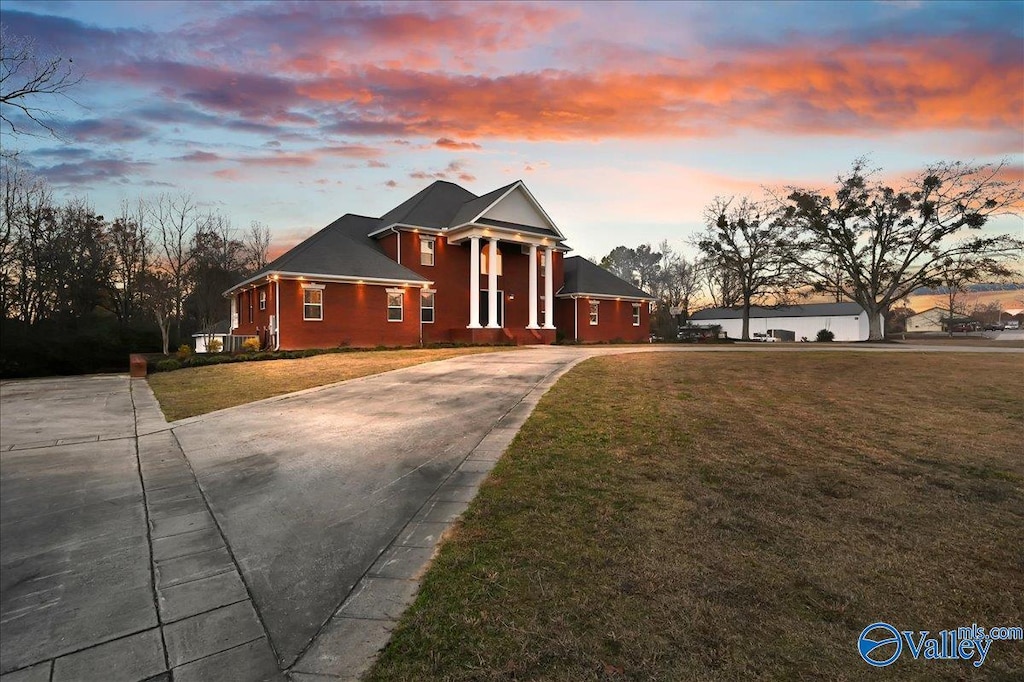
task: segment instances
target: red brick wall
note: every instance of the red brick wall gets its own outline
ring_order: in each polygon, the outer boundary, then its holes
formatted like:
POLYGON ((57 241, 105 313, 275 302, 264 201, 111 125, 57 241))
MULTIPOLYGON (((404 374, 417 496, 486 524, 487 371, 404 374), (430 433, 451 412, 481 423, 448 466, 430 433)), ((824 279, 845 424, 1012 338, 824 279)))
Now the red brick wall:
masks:
POLYGON ((578 340, 585 343, 607 342, 619 340, 636 343, 649 341, 649 305, 645 302, 640 302, 640 326, 633 326, 633 301, 601 299, 599 303, 598 325, 590 325, 590 298, 581 297, 576 302, 577 325, 574 330, 574 301, 570 299, 559 299, 556 305, 556 318, 559 328, 570 341, 578 331, 578 340))
POLYGON ((280 332, 282 349, 324 348, 342 346, 364 347, 381 345, 396 346, 415 346, 419 344, 419 288, 410 287, 405 289, 403 322, 387 322, 387 287, 367 284, 326 283, 323 295, 323 321, 307 321, 303 319, 303 296, 301 282, 293 280, 282 280, 280 284, 281 294, 281 311, 280 332))

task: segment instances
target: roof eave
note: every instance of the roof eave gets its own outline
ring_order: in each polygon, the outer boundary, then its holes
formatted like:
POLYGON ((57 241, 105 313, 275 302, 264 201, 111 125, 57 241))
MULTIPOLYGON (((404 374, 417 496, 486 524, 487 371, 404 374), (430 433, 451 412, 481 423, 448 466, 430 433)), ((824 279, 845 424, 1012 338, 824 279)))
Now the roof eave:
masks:
POLYGON ((645 296, 619 295, 603 293, 579 292, 564 292, 560 290, 555 296, 558 298, 581 298, 583 297, 604 300, 616 300, 643 301, 652 302, 656 300, 653 296, 645 296))
POLYGON ((434 284, 433 280, 420 279, 382 278, 378 277, 343 275, 333 275, 321 273, 291 272, 283 271, 271 271, 250 278, 222 293, 223 297, 229 297, 235 293, 260 280, 272 281, 284 279, 298 281, 304 280, 359 284, 360 283, 385 286, 389 285, 408 286, 429 286, 434 284))
POLYGON ((372 238, 384 234, 390 230, 397 231, 401 229, 440 234, 447 228, 437 228, 401 223, 394 223, 382 228, 380 228, 370 233, 366 236, 372 238))

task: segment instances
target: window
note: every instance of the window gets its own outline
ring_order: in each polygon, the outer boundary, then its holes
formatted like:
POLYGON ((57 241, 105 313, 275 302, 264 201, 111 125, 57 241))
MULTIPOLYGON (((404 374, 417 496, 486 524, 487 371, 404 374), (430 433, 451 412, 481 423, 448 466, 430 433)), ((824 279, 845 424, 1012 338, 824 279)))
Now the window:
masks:
POLYGON ((404 292, 401 290, 387 290, 387 320, 390 322, 399 322, 403 321, 403 306, 404 292))
POLYGON ((641 309, 639 303, 632 303, 632 314, 633 326, 640 326, 641 322, 641 309))
MULTIPOLYGON (((490 266, 491 268, 489 253, 490 249, 486 244, 481 251, 481 274, 486 275, 490 275, 490 266)), ((500 250, 497 251, 496 266, 496 275, 501 276, 502 274, 502 255, 500 250)))
POLYGON ((309 321, 319 321, 323 319, 323 285, 317 286, 303 286, 303 319, 309 321))
POLYGON ((259 292, 259 308, 261 311, 266 309, 267 301, 267 293, 264 289, 259 292))
POLYGON ((598 312, 599 308, 599 301, 590 301, 590 325, 598 325, 598 320, 599 316, 598 312))
POLYGON ((435 238, 433 237, 420 236, 420 247, 421 265, 428 266, 433 266, 435 263, 435 238))
POLYGON ((546 251, 540 249, 539 253, 540 259, 539 265, 540 269, 540 274, 542 277, 545 276, 546 264, 546 251))
POLYGON ((431 291, 421 291, 421 323, 433 323, 435 320, 434 316, 435 296, 435 292, 431 291))

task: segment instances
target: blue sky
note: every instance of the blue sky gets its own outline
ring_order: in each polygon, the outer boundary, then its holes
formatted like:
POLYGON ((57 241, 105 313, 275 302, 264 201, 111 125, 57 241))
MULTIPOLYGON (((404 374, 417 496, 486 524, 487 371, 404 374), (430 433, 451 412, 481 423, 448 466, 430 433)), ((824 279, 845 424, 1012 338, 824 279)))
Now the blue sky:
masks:
MULTIPOLYGON (((583 256, 601 256, 616 245, 667 240, 679 248, 701 224, 701 210, 712 198, 793 184, 823 187, 864 153, 895 180, 938 160, 1008 161, 1006 178, 1021 181, 1024 145, 1024 3, 857 3, 188 3, 6 2, 1 19, 9 33, 33 37, 40 52, 69 55, 85 78, 69 100, 40 101, 63 139, 4 135, 3 146, 22 150, 22 159, 64 195, 88 195, 99 212, 113 215, 121 200, 187 191, 243 228, 256 219, 270 226, 279 250, 348 212, 378 216, 437 178, 457 182, 479 195, 521 177, 583 256)), ((1020 230, 1020 221, 1004 218, 998 226, 1020 230)))

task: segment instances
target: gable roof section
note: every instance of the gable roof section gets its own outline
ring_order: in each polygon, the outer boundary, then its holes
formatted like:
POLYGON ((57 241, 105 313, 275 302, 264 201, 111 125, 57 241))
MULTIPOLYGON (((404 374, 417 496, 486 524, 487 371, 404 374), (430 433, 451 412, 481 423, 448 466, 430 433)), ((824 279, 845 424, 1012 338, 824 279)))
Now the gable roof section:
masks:
POLYGON ((375 235, 394 225, 402 225, 441 230, 464 226, 474 223, 565 239, 553 222, 522 182, 518 180, 479 197, 458 185, 445 181, 436 181, 384 215, 369 233, 375 235), (486 218, 486 213, 500 204, 503 199, 517 189, 521 191, 525 200, 535 208, 537 213, 549 227, 542 227, 486 218))
POLYGON ((645 300, 655 300, 651 295, 583 257, 573 256, 563 259, 565 283, 556 295, 563 297, 590 295, 603 298, 625 298, 645 300))
POLYGON ((399 264, 388 257, 378 243, 367 235, 379 219, 369 217, 346 214, 285 253, 244 281, 232 287, 231 291, 272 273, 290 273, 313 277, 320 276, 388 280, 404 282, 429 282, 425 278, 399 264))
POLYGON ((448 227, 462 206, 477 199, 476 195, 458 185, 445 181, 436 181, 382 216, 375 228, 384 228, 398 224, 438 229, 448 227))
MULTIPOLYGON (((845 316, 858 316, 864 312, 860 305, 854 302, 825 303, 785 306, 774 308, 752 306, 750 310, 750 318, 814 317, 845 316)), ((710 308, 696 312, 690 316, 690 320, 741 319, 743 315, 742 307, 735 308, 710 308)))
POLYGON ((461 206, 453 217, 449 226, 456 226, 472 222, 484 212, 488 208, 499 200, 515 186, 519 181, 510 184, 466 202, 461 206))
POLYGON ((451 222, 451 227, 461 227, 472 223, 511 228, 554 237, 564 239, 554 222, 521 180, 515 182, 493 191, 465 204, 459 211, 451 222), (486 217, 488 213, 500 207, 512 193, 516 191, 520 192, 525 201, 534 209, 546 226, 544 227, 486 217))

